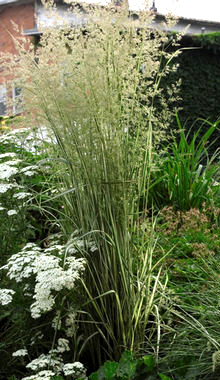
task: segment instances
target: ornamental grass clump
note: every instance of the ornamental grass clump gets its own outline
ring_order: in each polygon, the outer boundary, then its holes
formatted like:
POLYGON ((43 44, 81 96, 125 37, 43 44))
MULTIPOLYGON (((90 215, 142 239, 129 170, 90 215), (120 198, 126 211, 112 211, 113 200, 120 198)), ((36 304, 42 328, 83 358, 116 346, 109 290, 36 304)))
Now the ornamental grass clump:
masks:
MULTIPOLYGON (((20 57, 16 65, 15 78, 22 88, 27 118, 31 115, 31 120, 46 125, 53 133, 57 143, 51 156, 55 171, 59 170, 60 190, 59 197, 63 205, 61 223, 67 235, 77 230, 86 245, 78 250, 78 255, 87 261, 85 275, 81 281, 83 290, 80 311, 79 325, 85 341, 89 341, 88 350, 96 365, 106 358, 119 359, 125 349, 141 352, 150 347, 151 336, 157 333, 160 300, 166 286, 166 279, 161 277, 161 260, 153 265, 152 258, 156 241, 153 221, 151 231, 141 230, 139 220, 147 215, 146 209, 151 172, 153 168, 153 149, 165 136, 166 129, 173 114, 168 107, 174 100, 175 85, 169 91, 170 96, 167 100, 160 89, 160 80, 176 67, 170 65, 172 57, 165 48, 172 43, 167 33, 173 22, 171 18, 158 29, 152 30, 153 16, 147 11, 140 12, 138 20, 134 21, 126 7, 91 8, 80 15, 77 29, 57 20, 57 28, 45 28, 37 51, 32 46, 28 52, 22 48, 22 41, 18 42, 20 57), (88 251, 84 248, 91 240, 97 249, 88 251), (161 105, 162 113, 157 111, 154 102, 161 105)), ((49 10, 54 15, 54 5, 49 10)))

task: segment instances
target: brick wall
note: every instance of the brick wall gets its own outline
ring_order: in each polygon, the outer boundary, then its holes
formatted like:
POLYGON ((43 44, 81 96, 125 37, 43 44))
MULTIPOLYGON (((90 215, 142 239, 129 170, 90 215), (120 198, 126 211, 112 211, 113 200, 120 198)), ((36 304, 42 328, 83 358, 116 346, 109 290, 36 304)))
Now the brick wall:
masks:
MULTIPOLYGON (((0 52, 8 52, 16 55, 16 47, 14 42, 13 37, 17 37, 22 36, 22 31, 26 29, 32 29, 35 25, 34 3, 35 2, 31 0, 30 3, 5 5, 0 6, 0 52), (13 23, 17 25, 18 29, 15 31, 13 23)), ((5 88, 2 86, 6 79, 3 72, 3 70, 0 66, 0 115, 3 114, 4 102, 2 104, 2 99, 4 95, 5 88)), ((12 89, 7 88, 7 96, 12 96, 12 89)), ((31 37, 26 37, 27 41, 27 47, 30 42, 31 37)))
POLYGON ((11 34, 16 37, 20 35, 23 29, 29 29, 33 28, 35 23, 34 16, 34 3, 30 4, 16 5, 6 6, 2 11, 0 6, 0 51, 5 51, 13 53, 16 53, 15 46, 12 37, 9 35, 11 34), (18 25, 20 32, 16 33, 13 28, 12 22, 18 25))

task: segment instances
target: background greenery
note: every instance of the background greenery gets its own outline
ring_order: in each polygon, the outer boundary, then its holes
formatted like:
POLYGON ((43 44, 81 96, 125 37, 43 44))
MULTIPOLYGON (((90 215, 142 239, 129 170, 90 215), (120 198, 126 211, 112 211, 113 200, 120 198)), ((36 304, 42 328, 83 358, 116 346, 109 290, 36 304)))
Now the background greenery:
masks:
MULTIPOLYGON (((220 33, 211 33, 209 34, 193 35, 191 36, 187 35, 182 37, 180 41, 180 48, 183 49, 181 54, 177 57, 175 61, 178 65, 177 71, 170 76, 170 81, 176 81, 181 80, 180 90, 179 95, 181 99, 177 104, 180 109, 179 113, 179 117, 182 124, 188 131, 196 119, 200 118, 214 122, 220 117, 220 67, 219 63, 220 55, 220 33)), ((213 139, 218 138, 218 130, 213 134, 213 139)), ((192 130, 192 135, 198 127, 196 124, 192 130)), ((208 128, 204 125, 201 131, 202 133, 208 128)), ((163 85, 166 89, 167 84, 168 77, 163 85)), ((175 129, 175 119, 172 125, 172 129, 175 129)), ((217 148, 219 144, 215 144, 215 148, 217 148)))

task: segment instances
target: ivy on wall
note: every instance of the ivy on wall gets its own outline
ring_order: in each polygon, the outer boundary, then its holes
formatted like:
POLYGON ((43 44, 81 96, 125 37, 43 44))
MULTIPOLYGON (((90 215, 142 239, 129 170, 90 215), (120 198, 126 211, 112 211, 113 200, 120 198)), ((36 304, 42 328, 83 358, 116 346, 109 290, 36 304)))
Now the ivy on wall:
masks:
MULTIPOLYGON (((214 122, 220 118, 220 33, 216 33, 195 35, 191 36, 187 35, 183 37, 180 43, 180 47, 185 48, 174 63, 180 64, 175 74, 175 76, 170 78, 171 82, 181 79, 180 94, 182 100, 178 104, 180 107, 179 115, 182 125, 189 129, 197 118, 207 119, 212 122, 214 122)), ((216 131, 214 138, 218 137, 220 131, 216 131)), ((165 92, 166 83, 163 84, 165 92)))
POLYGON ((179 58, 179 67, 176 75, 181 79, 181 95, 182 99, 181 103, 182 111, 180 111, 180 116, 182 120, 194 120, 200 117, 212 121, 216 121, 220 116, 220 54, 213 54, 212 51, 203 48, 200 50, 189 50, 183 51, 182 55, 179 58))
POLYGON ((192 38, 192 42, 197 45, 195 46, 200 46, 209 50, 210 50, 215 53, 219 53, 220 51, 220 32, 215 32, 213 33, 206 34, 202 34, 194 35, 192 38))

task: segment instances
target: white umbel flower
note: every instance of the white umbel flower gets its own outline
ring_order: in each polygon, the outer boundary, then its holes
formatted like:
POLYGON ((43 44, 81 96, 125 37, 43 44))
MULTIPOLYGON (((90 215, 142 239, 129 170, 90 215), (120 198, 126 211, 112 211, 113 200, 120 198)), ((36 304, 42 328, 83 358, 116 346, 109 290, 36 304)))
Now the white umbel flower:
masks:
POLYGON ((12 353, 13 358, 14 357, 18 357, 22 356, 22 357, 27 355, 28 353, 26 349, 21 349, 19 350, 18 350, 12 353))
POLYGON ((11 177, 18 173, 19 169, 16 167, 17 161, 16 159, 16 161, 8 162, 0 164, 0 180, 7 180, 11 177))
POLYGON ((39 372, 34 375, 29 376, 21 379, 22 380, 51 380, 52 377, 56 375, 55 372, 54 372, 50 370, 44 370, 39 372))
POLYGON ((28 243, 19 253, 11 256, 6 265, 1 268, 7 270, 7 274, 10 279, 14 279, 17 283, 21 283, 33 276, 35 276, 35 282, 33 298, 34 300, 30 308, 33 319, 39 318, 41 314, 52 310, 54 306, 55 302, 56 293, 64 289, 70 290, 74 288, 76 281, 80 279, 81 273, 84 271, 85 263, 84 259, 72 257, 68 257, 65 262, 65 266, 63 263, 63 256, 65 252, 65 246, 55 245, 53 250, 44 249, 44 250, 32 243, 28 243))
POLYGON ((20 193, 15 193, 13 196, 13 198, 18 199, 18 200, 26 198, 32 195, 30 194, 32 193, 24 192, 18 192, 20 193))
POLYGON ((63 338, 59 338, 58 341, 57 351, 61 353, 62 353, 66 351, 70 351, 69 345, 69 341, 67 339, 63 338))
POLYGON ((13 290, 9 289, 0 289, 0 304, 4 306, 5 305, 9 304, 12 300, 13 298, 12 296, 16 293, 13 290))
POLYGON ((65 376, 69 376, 71 375, 75 377, 84 377, 86 380, 86 372, 84 367, 82 363, 78 362, 73 362, 75 363, 70 363, 64 364, 63 368, 63 372, 65 376))
POLYGON ((0 193, 2 193, 2 194, 7 192, 9 190, 13 188, 18 188, 20 187, 16 184, 8 183, 0 183, 0 193))
POLYGON ((7 152, 7 153, 0 154, 0 160, 1 158, 12 157, 10 158, 15 157, 16 157, 16 153, 11 152, 7 152))

